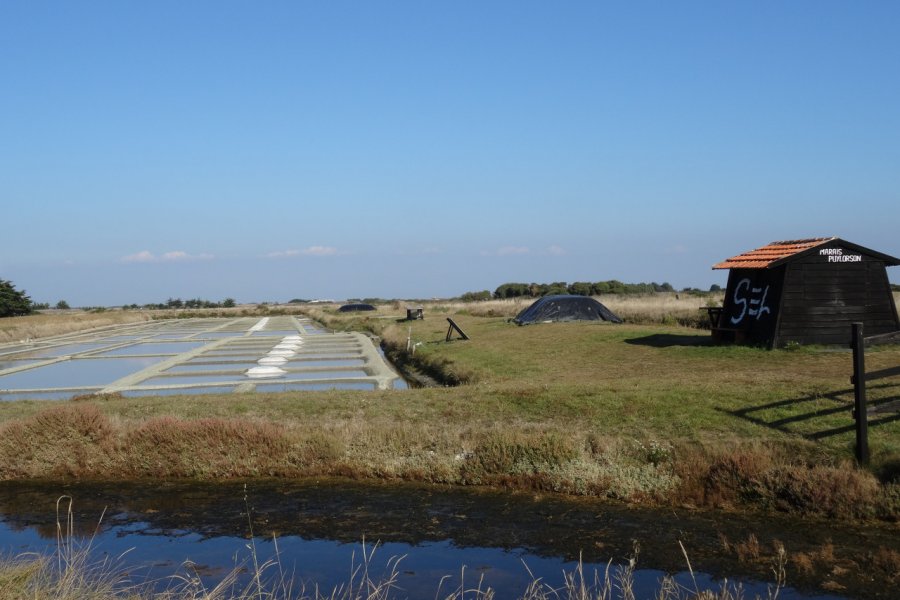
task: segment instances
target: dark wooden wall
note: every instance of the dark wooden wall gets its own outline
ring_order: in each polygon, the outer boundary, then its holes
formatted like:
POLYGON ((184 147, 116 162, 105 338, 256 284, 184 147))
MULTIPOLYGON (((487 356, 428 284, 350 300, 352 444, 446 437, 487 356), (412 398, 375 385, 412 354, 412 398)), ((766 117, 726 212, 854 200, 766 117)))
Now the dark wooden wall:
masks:
POLYGON ((823 262, 820 255, 809 255, 787 264, 780 315, 780 323, 773 345, 782 347, 789 342, 808 344, 832 344, 849 345, 851 322, 862 322, 867 336, 894 331, 900 328, 892 296, 884 262, 860 253, 860 262, 835 263, 823 262))

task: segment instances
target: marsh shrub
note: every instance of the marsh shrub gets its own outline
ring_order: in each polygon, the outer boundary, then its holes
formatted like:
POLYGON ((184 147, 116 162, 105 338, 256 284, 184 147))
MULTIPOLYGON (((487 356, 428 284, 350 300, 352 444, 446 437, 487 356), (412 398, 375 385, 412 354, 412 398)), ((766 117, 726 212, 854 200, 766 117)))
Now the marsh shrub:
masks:
POLYGON ((276 424, 233 419, 213 419, 181 420, 170 417, 161 417, 147 421, 126 436, 125 445, 131 458, 128 465, 138 476, 213 477, 238 477, 242 476, 288 474, 293 470, 289 456, 291 444, 284 428, 276 424))
POLYGON ((293 444, 294 462, 299 466, 307 469, 318 466, 329 465, 341 459, 346 451, 346 446, 343 440, 331 433, 317 430, 313 430, 303 436, 293 444))
POLYGON ((677 492, 678 501, 705 506, 717 506, 754 502, 762 497, 762 477, 780 458, 780 449, 754 444, 749 444, 727 449, 707 449, 694 444, 681 444, 672 449, 671 467, 679 481, 677 492))
POLYGON ((112 425, 107 417, 91 404, 79 404, 53 408, 24 419, 7 424, 0 432, 0 472, 4 478, 28 477, 40 477, 49 475, 76 476, 107 473, 115 448, 112 425))
POLYGON ((669 463, 672 459, 672 450, 670 446, 652 439, 648 444, 639 444, 639 448, 645 461, 655 466, 659 466, 665 463, 669 463))
POLYGON ((95 404, 79 404, 81 405, 62 406, 49 409, 37 414, 26 422, 31 434, 42 437, 46 443, 76 443, 80 441, 90 444, 97 444, 105 440, 109 440, 112 435, 112 427, 108 417, 101 412, 95 404))
POLYGON ((810 513, 819 513, 834 517, 871 517, 875 515, 879 488, 878 482, 872 474, 856 468, 850 463, 844 463, 835 467, 827 466, 815 466, 811 468, 804 465, 777 467, 766 473, 763 482, 768 496, 780 510, 810 513))
POLYGON ((604 467, 600 478, 603 483, 604 490, 603 495, 619 500, 641 502, 641 501, 664 502, 678 485, 680 481, 679 477, 667 469, 663 469, 651 464, 637 465, 628 465, 614 464, 604 467))
POLYGON ((473 467, 476 472, 486 474, 502 474, 535 473, 540 471, 559 467, 577 458, 576 449, 570 439, 554 432, 529 434, 497 432, 477 444, 468 466, 473 467))
POLYGON ((772 454, 749 448, 739 450, 714 458, 709 462, 703 481, 703 489, 706 502, 713 504, 756 501, 762 497, 762 478, 772 465, 772 454))

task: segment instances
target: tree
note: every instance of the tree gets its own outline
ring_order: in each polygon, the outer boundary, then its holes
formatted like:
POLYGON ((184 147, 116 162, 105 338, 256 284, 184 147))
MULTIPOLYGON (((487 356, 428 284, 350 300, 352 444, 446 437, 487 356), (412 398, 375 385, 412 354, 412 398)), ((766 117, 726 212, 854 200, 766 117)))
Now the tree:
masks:
POLYGON ((230 308, 235 307, 236 303, 234 299, 229 297, 230 298, 225 298, 222 303, 222 307, 226 308, 230 308))
POLYGON ((568 286, 568 293, 575 295, 590 296, 592 292, 592 284, 588 282, 574 282, 568 286))
POLYGON ((60 300, 55 306, 56 309, 64 310, 66 309, 70 309, 70 307, 68 303, 64 300, 60 300))
POLYGON ((460 296, 460 300, 464 302, 472 302, 479 301, 490 300, 492 296, 491 292, 488 290, 482 290, 484 291, 470 292, 466 292, 460 296))
POLYGON ((0 279, 0 317, 4 317, 26 315, 32 313, 32 306, 31 299, 26 295, 24 290, 20 291, 16 290, 12 282, 0 279))

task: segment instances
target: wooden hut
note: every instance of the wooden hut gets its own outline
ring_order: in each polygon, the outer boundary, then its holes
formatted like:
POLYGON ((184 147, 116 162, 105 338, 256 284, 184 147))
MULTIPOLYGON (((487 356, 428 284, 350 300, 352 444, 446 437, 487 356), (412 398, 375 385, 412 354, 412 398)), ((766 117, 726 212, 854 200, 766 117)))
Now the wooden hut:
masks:
POLYGON ((900 259, 868 249, 835 237, 778 242, 735 256, 715 265, 712 269, 730 269, 723 308, 716 314, 711 312, 713 335, 716 340, 745 342, 781 348, 789 343, 850 345, 851 322, 862 322, 867 336, 900 330, 900 324, 885 267, 900 265, 900 259))

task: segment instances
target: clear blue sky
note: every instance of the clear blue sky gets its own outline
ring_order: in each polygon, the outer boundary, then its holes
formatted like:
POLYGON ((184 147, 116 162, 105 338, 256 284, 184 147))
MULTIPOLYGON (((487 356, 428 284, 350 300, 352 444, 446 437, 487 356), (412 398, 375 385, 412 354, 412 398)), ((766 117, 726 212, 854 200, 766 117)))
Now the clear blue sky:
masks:
POLYGON ((900 2, 802 2, 226 2, 0 2, 0 275, 39 301, 87 305, 161 301, 169 297, 273 301, 308 298, 451 296, 512 281, 667 281, 678 287, 724 284, 726 273, 709 270, 716 261, 775 240, 835 235, 888 254, 900 254, 900 2))

